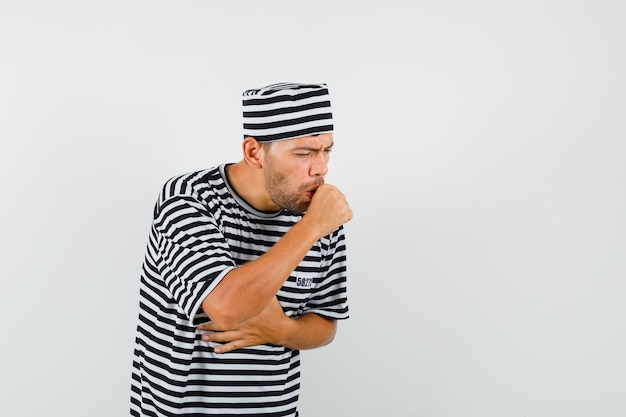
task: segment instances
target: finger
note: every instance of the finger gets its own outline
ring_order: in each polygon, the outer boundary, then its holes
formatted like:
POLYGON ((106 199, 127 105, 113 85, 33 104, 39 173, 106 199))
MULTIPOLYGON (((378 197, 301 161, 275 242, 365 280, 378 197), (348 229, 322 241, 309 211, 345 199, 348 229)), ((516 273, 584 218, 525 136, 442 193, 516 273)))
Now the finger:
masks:
POLYGON ((216 342, 220 343, 229 342, 237 338, 240 332, 212 332, 214 333, 209 333, 201 335, 201 340, 207 342, 216 342))
POLYGON ((218 345, 214 347, 214 352, 220 354, 226 353, 237 349, 244 346, 244 344, 239 341, 235 341, 227 343, 220 345, 218 345))

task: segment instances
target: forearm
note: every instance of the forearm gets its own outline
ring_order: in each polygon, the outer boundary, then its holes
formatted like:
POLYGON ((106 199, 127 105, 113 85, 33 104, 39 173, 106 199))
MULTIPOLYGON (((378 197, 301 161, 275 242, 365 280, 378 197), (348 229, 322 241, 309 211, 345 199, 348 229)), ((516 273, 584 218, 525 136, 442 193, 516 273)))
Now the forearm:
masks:
POLYGON ((327 319, 311 312, 303 315, 297 319, 289 318, 281 328, 280 337, 276 344, 282 345, 291 349, 304 350, 317 348, 329 344, 333 340, 336 333, 337 324, 335 320, 327 319))
POLYGON ((215 322, 219 323, 223 328, 234 328, 246 320, 260 313, 279 290, 291 273, 306 255, 318 238, 318 233, 305 222, 301 221, 295 225, 278 241, 274 244, 270 250, 255 260, 247 263, 229 272, 204 301, 202 306, 207 315, 215 322))

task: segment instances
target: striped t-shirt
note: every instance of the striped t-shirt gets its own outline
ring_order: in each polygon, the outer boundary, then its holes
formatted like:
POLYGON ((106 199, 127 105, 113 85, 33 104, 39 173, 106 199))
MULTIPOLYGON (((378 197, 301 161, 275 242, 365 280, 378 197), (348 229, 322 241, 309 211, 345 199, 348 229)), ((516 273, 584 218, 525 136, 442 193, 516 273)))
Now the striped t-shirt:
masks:
MULTIPOLYGON (((234 192, 226 180, 225 164, 210 169, 175 177, 164 185, 154 209, 154 216, 141 275, 139 313, 133 362, 130 415, 138 416, 296 416, 300 374, 300 357, 298 351, 275 345, 252 346, 217 355, 213 351, 214 343, 200 341, 201 332, 195 327, 209 320, 201 308, 202 301, 229 271, 263 254, 302 217, 284 210, 270 213, 256 210, 234 192)), ((286 315, 294 318, 306 313, 314 313, 330 319, 344 319, 348 317, 346 289, 346 251, 343 227, 316 242, 291 274, 277 295, 286 315)))

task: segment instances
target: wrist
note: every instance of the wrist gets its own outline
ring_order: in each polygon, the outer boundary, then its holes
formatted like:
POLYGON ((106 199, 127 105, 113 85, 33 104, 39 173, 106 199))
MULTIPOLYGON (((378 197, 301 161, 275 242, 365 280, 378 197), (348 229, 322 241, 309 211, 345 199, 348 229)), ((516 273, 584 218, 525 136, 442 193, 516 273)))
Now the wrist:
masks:
POLYGON ((301 220, 292 227, 292 230, 296 233, 304 240, 308 242, 312 245, 323 236, 318 226, 315 221, 310 220, 305 214, 301 220))
POLYGON ((290 347, 292 340, 292 336, 295 332, 297 325, 297 320, 294 319, 285 315, 275 332, 276 338, 274 344, 287 347, 290 347))

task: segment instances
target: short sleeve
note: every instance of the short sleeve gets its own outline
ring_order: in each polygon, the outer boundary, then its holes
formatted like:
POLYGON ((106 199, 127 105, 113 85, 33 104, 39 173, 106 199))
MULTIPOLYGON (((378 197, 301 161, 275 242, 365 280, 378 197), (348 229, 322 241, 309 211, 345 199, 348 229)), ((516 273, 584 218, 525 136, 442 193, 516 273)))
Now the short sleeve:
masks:
POLYGON ((161 260, 161 273, 166 287, 189 319, 193 319, 203 300, 230 270, 235 268, 229 246, 219 228, 217 221, 206 206, 189 196, 175 196, 163 201, 156 207, 153 225, 157 238, 157 251, 161 260))
POLYGON ((343 227, 341 227, 326 238, 321 241, 323 254, 322 267, 324 277, 318 285, 307 304, 303 312, 306 313, 315 313, 321 316, 331 319, 347 319, 349 316, 347 293, 347 260, 345 236, 343 227))

